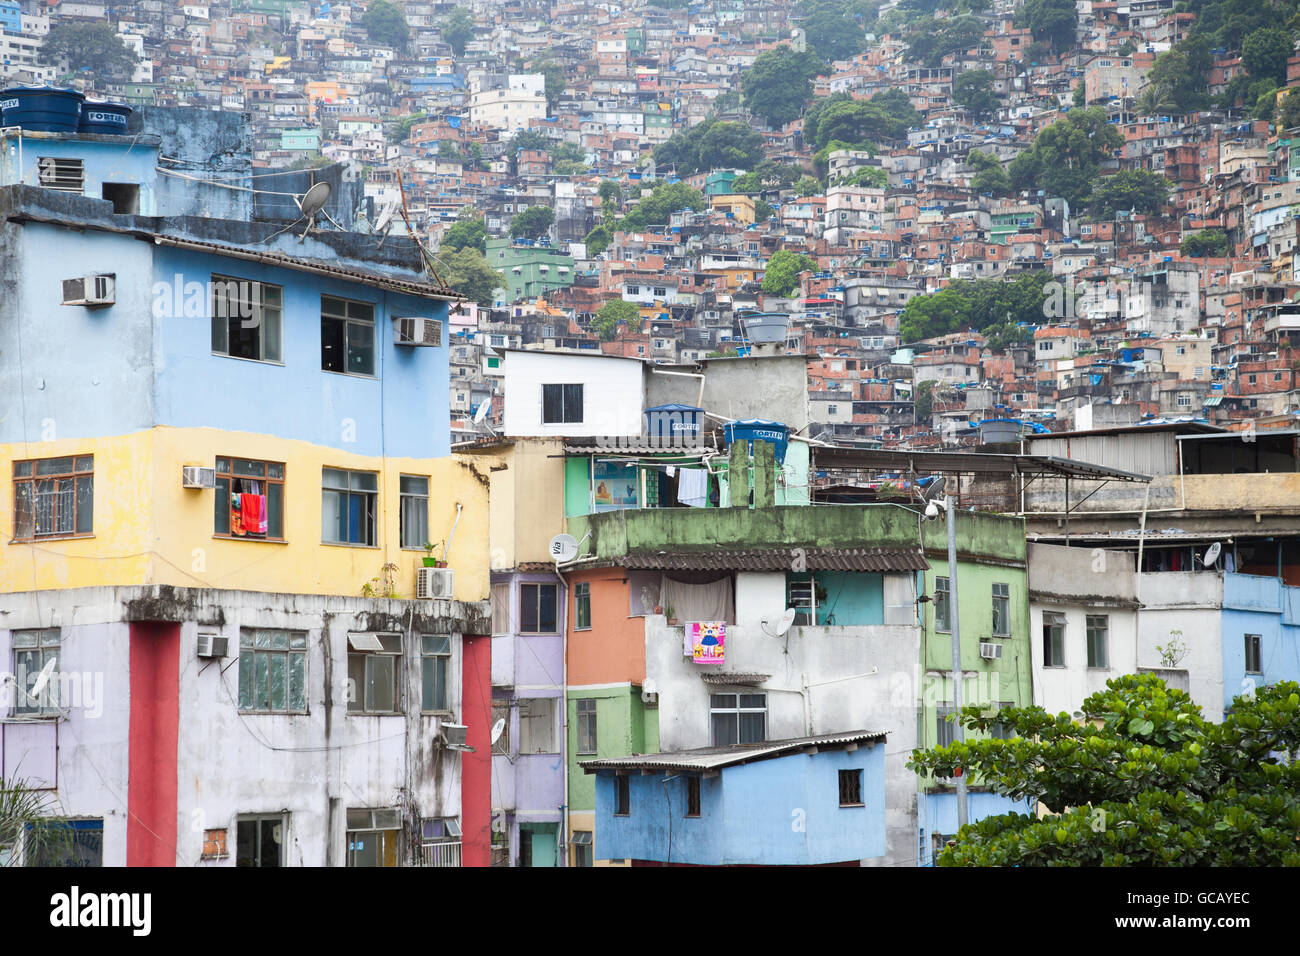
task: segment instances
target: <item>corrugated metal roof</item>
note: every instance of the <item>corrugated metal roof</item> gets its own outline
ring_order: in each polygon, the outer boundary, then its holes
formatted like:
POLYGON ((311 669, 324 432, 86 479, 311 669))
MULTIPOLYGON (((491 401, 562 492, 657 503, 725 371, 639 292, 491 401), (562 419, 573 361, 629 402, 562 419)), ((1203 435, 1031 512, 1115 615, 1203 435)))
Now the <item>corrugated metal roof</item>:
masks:
POLYGON ((606 758, 578 762, 588 774, 601 770, 671 770, 705 772, 754 761, 783 756, 809 748, 841 749, 849 745, 866 742, 875 743, 886 741, 887 733, 878 731, 859 730, 766 742, 759 744, 745 744, 687 750, 672 753, 636 754, 619 758, 606 758))
POLYGON ((814 468, 819 469, 844 468, 861 468, 884 472, 906 472, 921 476, 943 473, 1037 476, 1047 478, 1074 478, 1149 481, 1148 475, 1077 460, 1046 455, 996 454, 949 452, 925 452, 814 446, 814 468))
POLYGON ((770 679, 771 675, 752 673, 731 673, 708 670, 703 670, 700 675, 704 683, 718 685, 759 685, 770 679))
POLYGON ((816 548, 773 548, 748 550, 692 550, 636 552, 612 559, 613 564, 630 569, 688 570, 785 571, 797 566, 796 559, 813 571, 902 572, 926 570, 930 567, 921 549, 894 549, 872 548, 846 549, 816 548))

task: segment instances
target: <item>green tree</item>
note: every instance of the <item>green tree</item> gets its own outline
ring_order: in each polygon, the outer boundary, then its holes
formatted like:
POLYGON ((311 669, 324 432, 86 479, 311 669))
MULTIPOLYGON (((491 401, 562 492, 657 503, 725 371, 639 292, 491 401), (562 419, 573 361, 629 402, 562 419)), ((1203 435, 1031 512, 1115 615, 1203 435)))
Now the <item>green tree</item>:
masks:
POLYGON ((1125 170, 1101 179, 1095 184, 1089 199, 1089 209, 1095 217, 1109 218, 1119 211, 1130 210, 1145 214, 1153 214, 1158 212, 1167 204, 1172 184, 1161 175, 1145 170, 1125 170))
POLYGON ((367 8, 362 18, 362 23, 367 32, 367 36, 374 42, 400 49, 404 48, 409 40, 410 31, 401 7, 389 0, 373 0, 367 8))
POLYGON ((980 44, 983 36, 985 25, 977 16, 964 15, 942 19, 925 17, 910 24, 907 36, 909 58, 917 60, 930 67, 938 67, 945 56, 965 51, 980 44))
POLYGON ((613 239, 613 234, 609 226, 604 223, 600 223, 590 230, 584 240, 589 258, 601 255, 613 239))
POLYGON ((823 190, 821 182, 814 177, 805 175, 800 178, 794 185, 794 189, 797 196, 801 198, 811 196, 819 195, 823 190))
POLYGON ((617 299, 611 299, 604 302, 591 321, 591 330, 597 334, 603 342, 614 341, 620 324, 626 324, 631 330, 640 330, 640 309, 635 303, 617 299))
POLYGON ((1283 129, 1293 129, 1300 126, 1300 95, 1296 95, 1294 90, 1287 93, 1282 99, 1278 109, 1277 118, 1277 124, 1283 129))
POLYGON ((805 254, 797 254, 785 249, 779 249, 772 255, 767 263, 761 287, 763 293, 784 298, 790 296, 798 287, 798 275, 802 272, 816 270, 816 262, 805 254))
POLYGON ((784 44, 774 50, 761 54, 741 77, 744 106, 754 114, 762 118, 772 127, 781 127, 799 117, 805 104, 812 96, 812 78, 827 69, 815 54, 807 52, 797 53, 784 44))
POLYGON ((1291 30, 1276 27, 1266 27, 1254 31, 1243 39, 1241 49, 1242 66, 1253 80, 1271 79, 1276 87, 1285 84, 1287 80, 1287 59, 1294 54, 1294 42, 1291 30))
POLYGON ((1000 161, 996 157, 973 149, 968 155, 967 163, 976 169, 976 173, 972 179, 971 186, 977 193, 998 196, 1008 195, 1012 190, 1010 179, 1000 161))
POLYGON ((547 103, 548 115, 553 115, 556 111, 560 100, 567 87, 567 77, 563 66, 553 61, 546 61, 532 66, 533 72, 542 74, 544 78, 544 93, 547 103))
POLYGON ((467 247, 477 249, 481 254, 486 252, 486 231, 484 223, 472 210, 464 209, 456 222, 448 230, 443 239, 441 249, 456 251, 467 247))
POLYGON ((1071 110, 1063 117, 1039 132, 1031 148, 1020 155, 1010 164, 1009 174, 1013 187, 1018 190, 1043 189, 1047 195, 1065 198, 1072 207, 1079 207, 1090 192, 1093 181, 1098 177, 1100 164, 1123 145, 1123 137, 1108 119, 1105 110, 1099 107, 1071 110))
POLYGON ((987 116, 995 112, 999 104, 998 98, 993 91, 993 74, 985 69, 961 73, 953 82, 952 99, 967 110, 977 116, 987 116))
POLYGON ((441 276, 451 288, 484 307, 491 307, 495 290, 507 288, 504 275, 491 267, 484 255, 475 248, 468 247, 438 255, 437 263, 441 276))
POLYGON ((1018 324, 1041 325, 1047 312, 1048 291, 1044 288, 1055 280, 1049 271, 1024 272, 1013 279, 986 279, 956 282, 935 293, 915 296, 905 306, 900 319, 899 330, 902 341, 907 343, 964 330, 980 331, 1007 321, 1018 324))
POLYGON ((644 229, 649 226, 667 224, 673 212, 688 208, 698 212, 704 210, 707 204, 703 194, 682 182, 669 183, 662 181, 655 185, 651 192, 640 199, 622 221, 619 227, 627 231, 644 229))
POLYGON ((766 223, 775 213, 775 208, 762 199, 755 199, 755 223, 766 223))
POLYGON ((1074 88, 1072 94, 1072 106, 1081 108, 1086 106, 1086 86, 1081 80, 1074 88))
POLYGON ((1035 801, 1049 815, 1002 814, 965 826, 937 860, 939 866, 1300 866, 1300 763, 1287 756, 1300 748, 1300 686, 1291 680, 1265 686, 1235 699, 1221 724, 1208 722, 1186 692, 1170 688, 1152 673, 1117 677, 1082 703, 1080 721, 1063 712, 1054 716, 1039 707, 1004 708, 991 715, 976 707, 964 708, 959 719, 971 730, 988 731, 995 722, 1015 733, 1011 739, 980 739, 914 752, 909 768, 950 778, 958 769, 1002 796, 1035 801))
POLYGON ((852 175, 838 177, 836 185, 840 185, 883 189, 888 187, 889 174, 883 167, 871 166, 859 167, 852 175))
POLYGON ((1182 254, 1193 258, 1212 257, 1218 258, 1227 257, 1229 250, 1229 243, 1227 235, 1221 230, 1215 229, 1208 229, 1184 236, 1180 244, 1180 250, 1182 254))
POLYGON ((1031 327, 1008 320, 1004 320, 986 328, 983 332, 986 347, 995 352, 1002 352, 1012 345, 1025 343, 1031 340, 1033 332, 1031 327))
POLYGON ((474 21, 470 13, 461 7, 455 7, 442 23, 442 39, 452 47, 454 55, 458 57, 463 56, 467 43, 474 37, 474 21))
POLYGON ((678 175, 684 176, 717 168, 751 169, 763 161, 763 137, 758 131, 743 123, 710 119, 692 128, 680 131, 653 150, 654 162, 660 166, 674 166, 678 175))
POLYGON ((1060 50, 1069 48, 1074 44, 1076 27, 1078 22, 1074 0, 1027 0, 1015 17, 1015 26, 1029 28, 1035 40, 1047 43, 1054 49, 1060 50))
POLYGON ((924 424, 929 422, 933 411, 933 390, 936 383, 934 380, 925 380, 914 387, 914 419, 916 424, 924 424))
POLYGON ((137 62, 137 56, 117 35, 112 26, 106 22, 83 22, 61 19, 52 25, 40 49, 40 59, 47 64, 56 65, 65 59, 73 72, 85 70, 108 77, 129 77, 137 62))
POLYGON ((877 103, 886 93, 867 101, 844 101, 831 104, 820 114, 814 146, 819 150, 833 140, 849 143, 878 143, 904 140, 909 127, 919 122, 919 116, 913 108, 910 115, 901 111, 891 111, 889 107, 897 105, 891 102, 886 106, 877 103))
POLYGON ((847 93, 839 92, 829 96, 816 98, 808 107, 804 114, 803 140, 806 145, 816 148, 817 130, 822 115, 828 108, 837 103, 852 101, 852 97, 847 93))
POLYGON ((509 234, 511 238, 521 238, 535 240, 547 234, 554 221, 554 212, 550 207, 542 206, 532 206, 525 209, 513 217, 510 225, 509 234))
POLYGON ((538 130, 530 129, 520 131, 513 136, 509 142, 508 151, 513 155, 522 150, 549 152, 555 144, 553 141, 538 130))
POLYGON ((866 45, 864 27, 858 20, 846 17, 843 3, 809 2, 803 5, 807 14, 801 25, 805 33, 808 48, 824 61, 829 62, 846 59, 864 51, 866 45))

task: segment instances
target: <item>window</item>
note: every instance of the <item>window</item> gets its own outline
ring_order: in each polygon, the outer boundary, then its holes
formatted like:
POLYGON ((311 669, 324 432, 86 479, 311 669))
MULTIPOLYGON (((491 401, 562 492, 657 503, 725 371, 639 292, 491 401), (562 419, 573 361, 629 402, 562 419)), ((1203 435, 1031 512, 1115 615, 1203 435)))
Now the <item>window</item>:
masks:
POLYGON ((816 605, 814 581, 811 575, 805 575, 801 577, 793 577, 788 580, 787 591, 787 607, 794 609, 796 613, 793 624, 800 626, 810 626, 816 624, 816 605))
POLYGON ((1108 668, 1108 615, 1087 615, 1085 620, 1086 626, 1086 634, 1087 668, 1108 668))
POLYGON ((80 195, 84 193, 84 160, 59 157, 39 157, 37 164, 39 185, 44 188, 68 192, 80 195))
POLYGON ((322 539, 323 543, 352 544, 370 546, 376 546, 376 523, 378 475, 371 472, 354 472, 323 467, 322 494, 322 539))
POLYGON ((60 631, 56 628, 34 630, 16 630, 12 632, 14 673, 17 688, 14 695, 14 715, 59 714, 59 684, 58 664, 60 656, 60 631), (47 666, 52 668, 39 694, 33 696, 32 692, 36 683, 47 666))
POLYGON ((947 632, 951 630, 950 611, 950 590, 948 577, 936 577, 933 599, 934 609, 935 630, 939 632, 947 632))
POLYGON ((827 415, 837 415, 837 406, 832 404, 827 404, 827 415))
POLYGON ((448 678, 451 658, 451 637, 446 635, 422 635, 421 640, 421 712, 432 713, 446 713, 450 711, 448 678))
POLYGON ((90 534, 93 530, 93 456, 64 457, 15 462, 13 467, 14 481, 14 540, 21 540, 90 534))
POLYGON ((766 694, 732 694, 710 694, 711 746, 758 743, 766 740, 766 694))
MULTIPOLYGON (((994 739, 1007 740, 1011 739, 1016 736, 1014 730, 1010 725, 1005 725, 1000 721, 991 725, 989 731, 990 737, 994 739)), ((1004 701, 1000 701, 998 707, 999 710, 1011 708, 1015 706, 1015 702, 1004 701)))
POLYGON ((273 713, 307 713, 306 680, 306 635, 302 632, 244 629, 240 634, 239 675, 239 710, 246 712, 273 713))
POLYGON ((583 423, 583 384, 543 384, 543 424, 583 423))
POLYGON ((1245 634, 1244 638, 1245 648, 1245 672, 1252 674, 1262 674, 1262 636, 1257 634, 1245 634))
POLYGON ((1064 667, 1064 638, 1065 618, 1064 614, 1053 612, 1043 612, 1043 659, 1045 667, 1064 667))
POLYGON ((519 699, 519 718, 520 730, 519 753, 523 755, 543 753, 549 754, 557 753, 555 728, 556 708, 555 698, 519 699))
POLYGON ((1190 407, 1193 403, 1191 394, 1183 392, 1184 393, 1177 393, 1176 400, 1177 407, 1183 408, 1190 407))
POLYGON ((395 713, 401 708, 401 672, 402 640, 401 635, 349 634, 347 709, 349 713, 371 713, 390 714, 395 713))
POLYGON ((402 475, 399 482, 400 492, 400 547, 407 549, 422 549, 428 538, 429 522, 428 518, 429 478, 423 477, 402 475))
POLYGON ((236 832, 236 866, 278 868, 284 865, 283 851, 285 827, 285 818, 283 814, 241 816, 237 818, 236 832))
POLYGON ((616 805, 614 815, 626 816, 630 815, 630 777, 621 774, 616 777, 616 805))
POLYGON ((524 584, 520 586, 521 604, 521 633, 556 633, 558 629, 557 624, 557 596, 558 584, 524 584))
POLYGON ((944 702, 936 707, 936 732, 937 746, 945 747, 954 743, 956 726, 954 722, 947 719, 953 714, 955 709, 951 702, 944 702))
POLYGON ((666 287, 654 287, 652 295, 658 298, 664 298, 666 295, 666 287))
POLYGON ((578 831, 574 830, 570 842, 573 849, 573 866, 578 867, 593 867, 593 831, 578 831))
POLYGON ((212 278, 211 351, 215 354, 237 358, 278 363, 282 361, 282 289, 278 286, 249 280, 213 274, 212 278))
POLYGON ((992 588, 992 633, 996 636, 1010 636, 1010 592, 1009 585, 1004 583, 993 583, 992 588))
POLYGON ((585 582, 576 584, 574 589, 575 599, 575 629, 581 630, 590 629, 591 625, 590 583, 585 582))
POLYGON ((321 297, 321 368, 328 371, 360 375, 374 375, 375 363, 375 330, 374 305, 326 296, 321 297))
POLYGON ((493 700, 492 709, 493 727, 500 721, 503 729, 496 740, 492 742, 491 753, 505 755, 510 755, 510 700, 493 700))
POLYGON ((214 497, 214 534, 218 536, 283 540, 283 528, 285 464, 281 463, 221 457, 216 458, 216 481, 214 497))
POLYGON ((578 729, 578 754, 597 754, 597 711, 595 699, 581 699, 576 701, 576 706, 578 729))
POLYGON ((460 847, 462 832, 458 819, 454 817, 423 818, 420 822, 420 839, 421 861, 425 866, 448 867, 457 867, 461 866, 460 847))
POLYGON ((687 776, 686 781, 686 804, 685 817, 699 817, 701 813, 701 778, 697 776, 687 776))
POLYGON ((627 291, 626 294, 631 295, 639 295, 640 291, 639 286, 635 285, 629 285, 626 287, 627 291))
POLYGON ((838 770, 839 795, 839 806, 844 807, 859 807, 864 806, 862 795, 862 770, 858 769, 845 770, 838 770))
POLYGON ((347 866, 352 867, 398 867, 401 826, 400 810, 395 809, 349 809, 347 811, 347 866))
POLYGON ((493 583, 490 590, 490 601, 492 620, 492 635, 508 635, 511 631, 510 622, 510 585, 506 583, 493 583))
POLYGON ((24 865, 36 867, 103 867, 103 819, 43 819, 38 822, 25 824, 24 842, 26 846, 24 865))

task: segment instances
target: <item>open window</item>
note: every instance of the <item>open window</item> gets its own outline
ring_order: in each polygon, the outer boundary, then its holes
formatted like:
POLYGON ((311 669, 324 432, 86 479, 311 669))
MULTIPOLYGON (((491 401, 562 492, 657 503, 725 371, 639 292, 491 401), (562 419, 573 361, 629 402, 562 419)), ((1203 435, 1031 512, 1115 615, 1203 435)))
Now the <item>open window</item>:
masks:
POLYGON ((402 636, 395 634, 349 634, 347 711, 353 714, 398 714, 402 705, 402 636))
POLYGON ((395 809, 347 809, 347 866, 352 867, 398 867, 400 857, 401 821, 400 811, 395 809))

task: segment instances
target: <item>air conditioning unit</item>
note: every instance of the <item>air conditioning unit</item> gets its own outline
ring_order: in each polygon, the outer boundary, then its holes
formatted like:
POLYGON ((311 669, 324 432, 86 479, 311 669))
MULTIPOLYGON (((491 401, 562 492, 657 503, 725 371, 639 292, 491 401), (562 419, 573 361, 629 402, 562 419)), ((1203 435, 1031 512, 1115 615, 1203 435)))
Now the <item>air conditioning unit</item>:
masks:
POLYGON ((981 658, 989 660, 997 660, 1002 658, 1003 645, 999 643, 989 642, 980 642, 979 647, 979 651, 981 658))
POLYGON ((444 745, 450 749, 468 749, 467 736, 468 729, 467 725, 457 724, 439 721, 439 738, 444 745))
POLYGON ((101 307, 115 304, 115 276, 111 274, 102 274, 62 280, 62 304, 90 307, 101 307))
POLYGON ((185 489, 215 489, 215 469, 210 467, 192 466, 183 466, 182 484, 185 489))
POLYGON ((449 599, 453 598, 454 582, 454 571, 449 568, 440 568, 422 567, 417 570, 416 599, 420 600, 437 599, 449 599))
POLYGON ((228 638, 219 636, 212 632, 200 632, 198 636, 197 655, 202 658, 222 658, 226 656, 228 647, 228 638))
POLYGON ((396 345, 425 347, 439 347, 442 343, 442 320, 420 317, 395 317, 393 321, 394 331, 394 341, 396 345))

